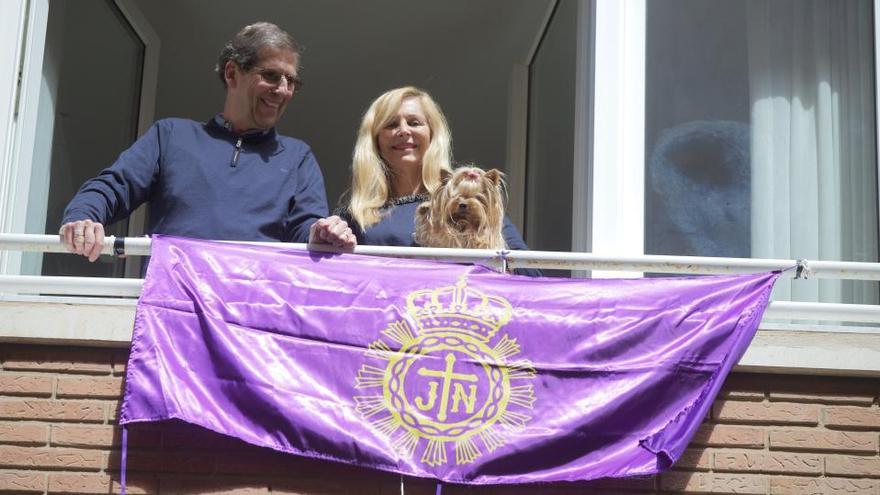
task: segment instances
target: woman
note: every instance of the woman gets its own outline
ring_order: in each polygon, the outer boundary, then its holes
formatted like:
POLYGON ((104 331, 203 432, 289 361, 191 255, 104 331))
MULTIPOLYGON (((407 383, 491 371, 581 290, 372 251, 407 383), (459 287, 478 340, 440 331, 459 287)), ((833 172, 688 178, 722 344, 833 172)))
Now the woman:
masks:
MULTIPOLYGON (((353 155, 352 183, 348 205, 337 211, 338 215, 348 222, 360 245, 384 245, 415 246, 413 238, 416 207, 428 199, 428 192, 440 186, 441 170, 451 171, 451 136, 444 114, 428 93, 413 87, 403 87, 386 92, 373 102, 363 117, 353 155)), ((503 233, 509 249, 528 249, 515 227, 506 216, 503 233)), ((531 271, 527 274, 540 275, 539 270, 531 271)))

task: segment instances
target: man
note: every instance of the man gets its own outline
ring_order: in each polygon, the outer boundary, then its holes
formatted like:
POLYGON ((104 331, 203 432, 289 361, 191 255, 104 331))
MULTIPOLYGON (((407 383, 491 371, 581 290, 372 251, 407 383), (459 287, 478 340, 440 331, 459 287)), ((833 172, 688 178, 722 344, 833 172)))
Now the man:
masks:
POLYGON ((308 145, 299 140, 277 134, 274 128, 301 82, 298 75, 300 51, 294 39, 274 24, 263 22, 244 27, 221 51, 216 70, 226 89, 224 111, 205 124, 183 119, 164 119, 157 122, 108 168, 84 184, 65 209, 60 236, 68 250, 95 262, 103 247, 104 225, 126 217, 145 201, 149 201, 149 232, 212 239, 331 243, 340 247, 353 247, 357 241, 346 223, 337 217, 329 217, 323 179, 316 160, 308 145))

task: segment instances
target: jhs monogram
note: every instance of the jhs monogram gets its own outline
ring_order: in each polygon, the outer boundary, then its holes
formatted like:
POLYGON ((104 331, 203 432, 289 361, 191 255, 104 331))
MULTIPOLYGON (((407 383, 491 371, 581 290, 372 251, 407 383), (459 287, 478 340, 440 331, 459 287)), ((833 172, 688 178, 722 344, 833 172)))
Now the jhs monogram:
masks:
POLYGON ((456 464, 471 463, 486 451, 491 452, 505 444, 509 436, 522 430, 532 417, 528 414, 536 400, 531 382, 535 372, 528 360, 512 360, 520 351, 518 343, 506 335, 493 339, 502 327, 510 321, 514 311, 507 300, 470 288, 463 277, 453 286, 414 291, 407 297, 407 312, 413 319, 396 321, 381 331, 386 340, 375 340, 365 356, 384 365, 363 364, 355 380, 355 388, 374 391, 374 395, 354 396, 357 412, 372 423, 380 433, 390 438, 391 443, 400 454, 412 458, 421 449, 420 461, 431 466, 446 464, 448 443, 453 444, 456 464), (408 321, 416 321, 416 328, 412 328, 408 321))

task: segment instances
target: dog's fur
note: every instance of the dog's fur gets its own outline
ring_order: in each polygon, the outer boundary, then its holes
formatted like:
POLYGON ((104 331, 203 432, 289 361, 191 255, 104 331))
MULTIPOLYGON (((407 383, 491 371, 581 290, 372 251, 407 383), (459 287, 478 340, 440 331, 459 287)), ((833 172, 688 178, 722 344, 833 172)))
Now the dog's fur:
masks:
POLYGON ((441 186, 431 194, 430 200, 419 205, 416 212, 414 237, 417 244, 427 247, 468 248, 501 250, 507 248, 502 233, 504 218, 504 194, 503 173, 496 169, 486 171, 473 167, 460 167, 452 173, 443 172, 441 186))

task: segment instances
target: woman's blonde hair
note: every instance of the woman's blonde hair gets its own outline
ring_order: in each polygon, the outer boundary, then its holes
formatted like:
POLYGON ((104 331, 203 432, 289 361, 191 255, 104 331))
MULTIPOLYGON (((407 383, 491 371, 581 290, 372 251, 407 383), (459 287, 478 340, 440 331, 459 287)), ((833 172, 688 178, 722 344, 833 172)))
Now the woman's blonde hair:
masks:
POLYGON ((451 136, 446 119, 439 107, 427 92, 410 86, 390 90, 378 97, 370 106, 364 115, 361 123, 353 153, 351 197, 349 207, 352 218, 364 229, 378 222, 381 218, 380 209, 390 198, 392 171, 379 155, 378 134, 397 113, 404 99, 413 97, 418 98, 424 111, 431 134, 430 143, 423 156, 422 171, 422 186, 425 191, 431 192, 441 184, 441 170, 451 171, 451 136))

